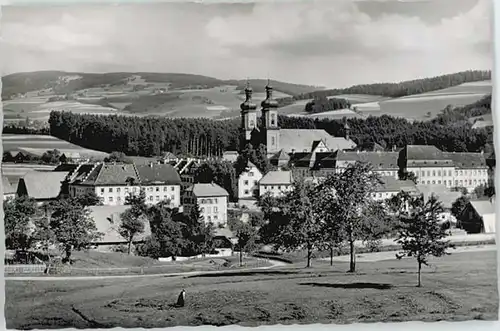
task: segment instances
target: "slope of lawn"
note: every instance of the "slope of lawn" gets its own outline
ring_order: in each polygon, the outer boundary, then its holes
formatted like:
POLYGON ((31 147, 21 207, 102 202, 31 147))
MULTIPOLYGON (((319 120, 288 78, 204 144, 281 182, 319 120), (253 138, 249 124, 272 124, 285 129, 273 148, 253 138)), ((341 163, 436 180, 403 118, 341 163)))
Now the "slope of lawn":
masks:
POLYGON ((327 263, 315 263, 315 268, 288 267, 276 269, 227 273, 216 277, 212 274, 178 277, 159 277, 116 279, 70 280, 29 282, 7 280, 5 314, 8 328, 119 327, 151 327, 215 325, 219 326, 235 324, 246 325, 311 323, 341 323, 451 320, 458 321, 475 319, 484 320, 496 320, 498 316, 498 298, 496 268, 496 251, 472 253, 458 253, 438 259, 431 259, 431 267, 423 270, 423 288, 415 287, 417 278, 415 261, 410 259, 382 261, 374 263, 358 263, 356 274, 345 273, 348 267, 346 263, 336 262, 332 268, 327 263), (173 305, 182 287, 187 291, 186 307, 176 309, 173 305))

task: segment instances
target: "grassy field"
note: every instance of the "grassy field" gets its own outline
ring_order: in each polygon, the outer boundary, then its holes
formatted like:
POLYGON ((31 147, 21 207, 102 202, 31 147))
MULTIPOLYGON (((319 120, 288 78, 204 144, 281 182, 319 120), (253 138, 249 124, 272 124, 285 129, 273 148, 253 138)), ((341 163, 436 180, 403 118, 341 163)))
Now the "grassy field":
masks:
POLYGON ((48 135, 12 134, 2 134, 2 141, 4 152, 9 151, 24 151, 22 150, 30 151, 34 153, 42 153, 48 150, 57 149, 63 152, 77 152, 86 155, 100 157, 105 156, 106 153, 88 149, 48 135))
POLYGON ((458 321, 475 319, 484 320, 497 320, 498 302, 496 271, 496 251, 488 252, 455 254, 432 261, 432 267, 423 270, 423 288, 416 288, 416 266, 413 260, 391 260, 374 263, 358 263, 358 272, 354 274, 346 273, 347 267, 346 263, 336 263, 333 267, 317 261, 314 268, 288 267, 250 272, 231 272, 216 276, 212 274, 188 276, 109 279, 45 281, 16 281, 6 280, 6 297, 5 312, 7 328, 36 328, 75 327, 79 328, 98 327, 163 327, 179 325, 223 325, 238 324, 243 325, 321 323, 388 322, 418 320, 427 321, 450 320, 458 321), (175 308, 173 304, 181 288, 187 290, 187 303, 185 308, 175 308))

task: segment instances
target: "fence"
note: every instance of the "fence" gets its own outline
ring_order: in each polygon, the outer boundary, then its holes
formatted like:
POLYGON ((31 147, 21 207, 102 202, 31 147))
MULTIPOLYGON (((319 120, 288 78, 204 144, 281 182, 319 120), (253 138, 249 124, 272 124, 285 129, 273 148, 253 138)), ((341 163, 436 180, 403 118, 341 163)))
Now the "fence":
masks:
MULTIPOLYGON (((146 275, 191 272, 204 272, 228 270, 236 269, 240 267, 237 262, 228 266, 223 264, 213 263, 207 262, 207 264, 195 266, 195 265, 178 263, 154 265, 150 266, 136 267, 108 268, 80 268, 69 265, 53 265, 47 268, 46 265, 11 265, 5 267, 5 274, 43 274, 48 268, 48 274, 54 275, 77 276, 94 276, 117 275, 146 275)), ((258 258, 251 261, 253 262, 249 264, 244 261, 243 268, 260 268, 269 266, 269 258, 258 258)))
POLYGON ((46 264, 27 264, 23 265, 5 265, 4 268, 4 273, 7 274, 25 274, 40 273, 44 273, 46 268, 46 264))

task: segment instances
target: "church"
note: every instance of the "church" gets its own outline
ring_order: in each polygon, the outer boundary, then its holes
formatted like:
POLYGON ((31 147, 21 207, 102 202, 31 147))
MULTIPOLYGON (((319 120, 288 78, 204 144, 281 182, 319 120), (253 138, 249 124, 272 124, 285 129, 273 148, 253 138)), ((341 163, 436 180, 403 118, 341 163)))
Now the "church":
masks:
POLYGON ((261 118, 260 125, 258 125, 258 116, 257 105, 252 100, 252 89, 248 83, 245 89, 246 100, 241 104, 240 151, 249 143, 256 147, 260 144, 265 145, 267 150, 267 156, 270 160, 284 163, 294 158, 294 154, 327 153, 331 153, 340 150, 352 150, 356 148, 356 144, 349 138, 349 129, 346 124, 345 131, 346 133, 344 137, 333 137, 324 130, 316 129, 281 129, 278 124, 278 102, 273 97, 273 89, 269 81, 266 87, 266 99, 261 102, 261 118))

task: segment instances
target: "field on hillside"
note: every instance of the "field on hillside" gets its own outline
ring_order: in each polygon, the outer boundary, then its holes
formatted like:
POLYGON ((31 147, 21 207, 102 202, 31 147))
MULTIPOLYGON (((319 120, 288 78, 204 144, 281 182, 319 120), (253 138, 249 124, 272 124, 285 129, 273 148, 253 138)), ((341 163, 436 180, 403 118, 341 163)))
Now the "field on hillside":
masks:
POLYGON ((311 323, 350 323, 363 322, 434 321, 442 320, 459 321, 475 319, 482 320, 496 320, 498 316, 498 298, 496 268, 496 251, 487 252, 455 254, 431 261, 432 267, 423 270, 423 287, 415 288, 417 278, 415 261, 411 259, 382 261, 375 263, 357 263, 358 271, 354 274, 346 273, 347 263, 337 262, 332 269, 328 264, 315 261, 313 269, 305 269, 300 266, 275 269, 200 275, 138 278, 43 281, 22 281, 6 280, 6 294, 5 315, 8 328, 62 328, 153 327, 215 325, 219 326, 235 324, 246 325, 311 323), (187 290, 186 307, 175 309, 174 304, 182 287, 187 290))
POLYGON ((101 158, 106 156, 108 154, 102 152, 84 148, 52 136, 45 135, 13 134, 2 134, 2 141, 4 152, 9 151, 18 151, 30 153, 34 155, 41 155, 48 150, 58 149, 62 153, 78 153, 83 156, 90 157, 97 157, 101 158))

